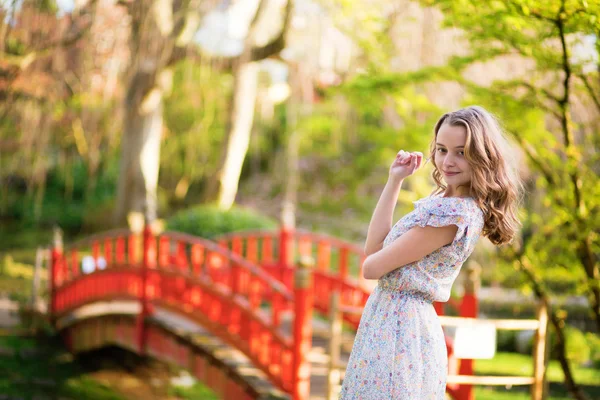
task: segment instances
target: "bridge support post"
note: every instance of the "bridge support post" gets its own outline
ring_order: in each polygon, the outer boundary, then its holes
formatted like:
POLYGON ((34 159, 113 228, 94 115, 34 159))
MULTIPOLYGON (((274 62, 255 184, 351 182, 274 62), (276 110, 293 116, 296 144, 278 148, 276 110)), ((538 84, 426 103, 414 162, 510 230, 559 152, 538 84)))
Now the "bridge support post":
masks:
POLYGON ((292 277, 290 272, 293 264, 294 252, 294 228, 291 226, 282 225, 279 234, 279 253, 278 258, 279 280, 291 290, 292 288, 292 277))
POLYGON ((294 292, 295 300, 294 339, 293 360, 293 400, 308 400, 310 392, 310 364, 308 357, 312 344, 312 317, 313 301, 312 278, 312 269, 303 263, 299 263, 296 270, 295 279, 295 288, 294 292))
MULTIPOLYGON (((460 317, 476 318, 478 314, 478 303, 477 294, 480 284, 480 274, 481 268, 477 263, 471 262, 466 265, 466 277, 464 281, 464 289, 463 298, 460 307, 460 317)), ((457 393, 457 400, 474 400, 475 397, 472 385, 460 384, 457 393)), ((473 375, 474 371, 473 360, 469 359, 462 359, 460 362, 459 375, 473 375)))
POLYGON ((151 223, 146 223, 143 232, 143 251, 141 277, 141 287, 140 300, 141 310, 136 322, 136 332, 139 355, 146 355, 146 350, 147 334, 146 319, 151 315, 152 311, 148 296, 148 282, 149 268, 156 268, 156 242, 151 223))

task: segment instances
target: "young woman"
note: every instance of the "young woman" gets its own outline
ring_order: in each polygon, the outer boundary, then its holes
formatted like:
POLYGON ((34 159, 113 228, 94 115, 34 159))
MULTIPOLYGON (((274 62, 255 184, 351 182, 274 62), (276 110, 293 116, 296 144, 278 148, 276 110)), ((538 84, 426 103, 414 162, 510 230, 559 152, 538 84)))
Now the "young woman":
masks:
POLYGON ((496 245, 510 242, 518 229, 517 203, 521 186, 507 141, 497 121, 484 108, 473 106, 443 115, 435 127, 429 154, 434 167, 433 178, 437 186, 432 195, 414 202, 415 209, 404 216, 392 227, 393 212, 403 181, 422 165, 422 153, 400 151, 390 168, 388 180, 371 219, 365 246, 366 258, 363 265, 364 278, 379 280, 364 309, 341 391, 341 399, 384 400, 443 400, 445 395, 447 368, 447 351, 442 328, 432 305, 434 301, 445 302, 449 299, 451 287, 462 265, 472 252, 480 236, 485 236, 496 245))

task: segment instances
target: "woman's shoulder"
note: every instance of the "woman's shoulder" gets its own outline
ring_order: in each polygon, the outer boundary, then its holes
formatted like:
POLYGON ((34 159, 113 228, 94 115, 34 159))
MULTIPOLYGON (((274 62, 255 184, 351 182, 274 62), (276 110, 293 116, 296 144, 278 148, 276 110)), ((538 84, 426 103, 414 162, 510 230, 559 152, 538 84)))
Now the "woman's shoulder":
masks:
POLYGON ((434 214, 455 215, 460 215, 477 220, 483 221, 483 213, 475 199, 471 197, 444 197, 443 194, 434 194, 412 202, 416 209, 422 209, 434 214))

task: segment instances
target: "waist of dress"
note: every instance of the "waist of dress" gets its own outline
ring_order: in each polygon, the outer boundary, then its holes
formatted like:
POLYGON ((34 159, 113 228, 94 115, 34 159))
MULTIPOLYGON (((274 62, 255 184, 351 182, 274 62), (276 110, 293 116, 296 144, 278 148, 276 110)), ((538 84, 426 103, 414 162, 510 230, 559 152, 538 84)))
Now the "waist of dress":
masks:
POLYGON ((401 288, 391 282, 383 280, 379 280, 377 285, 381 291, 392 292, 399 295, 417 300, 423 302, 429 303, 433 303, 434 301, 433 297, 430 294, 416 290, 406 289, 401 288))

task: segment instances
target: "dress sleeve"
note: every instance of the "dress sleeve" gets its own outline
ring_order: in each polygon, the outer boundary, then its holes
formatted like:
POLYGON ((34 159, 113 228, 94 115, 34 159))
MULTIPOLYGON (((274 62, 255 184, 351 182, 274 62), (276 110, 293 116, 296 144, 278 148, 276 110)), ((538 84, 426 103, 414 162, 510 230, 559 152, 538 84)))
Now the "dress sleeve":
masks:
POLYGON ((460 243, 466 248, 468 235, 469 223, 470 219, 468 209, 462 199, 456 198, 444 198, 443 197, 430 199, 427 201, 416 203, 417 209, 417 216, 415 225, 422 227, 429 226, 440 227, 452 225, 456 225, 458 229, 454 238, 452 245, 460 243))

